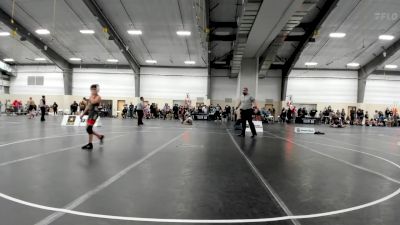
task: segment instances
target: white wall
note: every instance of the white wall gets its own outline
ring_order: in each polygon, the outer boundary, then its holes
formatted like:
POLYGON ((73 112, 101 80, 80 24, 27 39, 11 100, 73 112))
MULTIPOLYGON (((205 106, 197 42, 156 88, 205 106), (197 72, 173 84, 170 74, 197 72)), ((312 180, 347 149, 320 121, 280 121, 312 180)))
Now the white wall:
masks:
POLYGON ((229 70, 222 70, 214 69, 211 71, 211 75, 212 73, 210 85, 211 85, 211 94, 210 98, 215 101, 225 101, 226 98, 232 98, 234 101, 237 97, 237 82, 238 84, 237 78, 230 78, 228 77, 230 72, 229 70))
POLYGON ((76 96, 88 96, 90 93, 90 85, 95 84, 99 84, 101 96, 108 97, 135 97, 135 80, 133 71, 129 69, 73 69, 73 88, 72 93, 76 96))
POLYGON ((262 79, 259 79, 258 84, 258 89, 257 100, 261 103, 262 103, 267 99, 271 99, 275 102, 279 102, 280 101, 281 93, 281 71, 279 70, 273 70, 269 71, 266 77, 262 79))
POLYGON ((62 71, 58 67, 54 66, 18 66, 15 73, 17 77, 12 77, 10 81, 10 94, 19 95, 64 95, 64 84, 62 71), (27 83, 28 76, 44 76, 44 86, 28 86, 27 83))
POLYGON ((292 95, 294 103, 357 103, 357 71, 335 71, 319 70, 321 71, 313 70, 293 70, 288 78, 287 95, 292 95))
POLYGON ((232 98, 234 101, 236 98, 236 94, 237 78, 221 77, 217 76, 219 77, 211 77, 211 99, 214 100, 225 100, 225 98, 232 98))
POLYGON ((394 104, 399 105, 400 101, 400 77, 396 76, 375 75, 371 75, 367 80, 365 94, 364 103, 369 104, 381 104, 392 105, 394 104))
POLYGON ((156 98, 180 100, 185 98, 186 93, 190 93, 191 98, 201 97, 206 98, 207 92, 207 81, 208 71, 205 67, 204 69, 168 68, 142 67, 141 70, 140 87, 141 95, 147 99, 150 98, 156 98))

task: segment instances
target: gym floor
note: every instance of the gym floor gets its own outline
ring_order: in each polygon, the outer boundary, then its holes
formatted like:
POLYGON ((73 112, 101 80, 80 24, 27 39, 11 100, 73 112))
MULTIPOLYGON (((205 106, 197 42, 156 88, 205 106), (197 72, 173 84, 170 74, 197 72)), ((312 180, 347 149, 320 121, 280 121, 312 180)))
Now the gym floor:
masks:
POLYGON ((48 117, 45 123, 23 117, 11 117, 1 116, 0 123, 0 225, 30 225, 35 224, 70 225, 74 224, 93 225, 162 224, 179 224, 201 222, 208 224, 225 223, 249 224, 259 219, 260 224, 345 225, 396 225, 400 219, 400 194, 400 155, 399 128, 353 127, 338 129, 315 126, 326 135, 294 134, 294 125, 273 124, 264 126, 265 132, 254 139, 237 137, 231 125, 196 120, 194 126, 183 126, 178 121, 145 120, 145 126, 140 128, 135 125, 136 120, 102 119, 103 126, 95 129, 107 135, 103 147, 96 143, 93 152, 83 151, 79 148, 88 141, 84 128, 60 127, 61 117, 48 117), (278 221, 280 216, 289 220, 278 221), (294 215, 302 217, 286 217, 294 215))

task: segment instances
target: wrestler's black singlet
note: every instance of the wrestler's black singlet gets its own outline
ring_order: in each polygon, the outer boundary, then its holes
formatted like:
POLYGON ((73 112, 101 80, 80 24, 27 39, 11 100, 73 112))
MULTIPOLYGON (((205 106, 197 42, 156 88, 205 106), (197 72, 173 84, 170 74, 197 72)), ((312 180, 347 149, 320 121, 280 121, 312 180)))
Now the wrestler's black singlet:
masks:
POLYGON ((99 103, 93 104, 89 103, 89 105, 87 125, 92 126, 94 125, 96 121, 99 116, 99 111, 98 106, 99 108, 99 103))

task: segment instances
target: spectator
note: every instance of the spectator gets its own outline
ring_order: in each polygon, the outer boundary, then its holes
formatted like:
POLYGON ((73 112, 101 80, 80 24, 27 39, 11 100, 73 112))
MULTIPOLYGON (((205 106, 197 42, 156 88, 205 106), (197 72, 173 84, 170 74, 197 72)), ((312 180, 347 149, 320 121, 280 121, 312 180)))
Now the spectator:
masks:
POLYGON ((70 107, 71 113, 71 115, 76 115, 77 113, 78 108, 78 104, 75 100, 71 105, 70 107))
POLYGON ((40 105, 39 105, 41 112, 41 121, 43 122, 45 121, 46 105, 46 101, 45 96, 42 96, 41 100, 40 101, 40 105))
POLYGON ((54 115, 57 115, 58 113, 58 104, 55 102, 54 102, 52 107, 54 115))
POLYGON ((85 111, 87 104, 87 99, 85 97, 81 100, 83 101, 80 101, 79 106, 80 111, 81 113, 85 111))

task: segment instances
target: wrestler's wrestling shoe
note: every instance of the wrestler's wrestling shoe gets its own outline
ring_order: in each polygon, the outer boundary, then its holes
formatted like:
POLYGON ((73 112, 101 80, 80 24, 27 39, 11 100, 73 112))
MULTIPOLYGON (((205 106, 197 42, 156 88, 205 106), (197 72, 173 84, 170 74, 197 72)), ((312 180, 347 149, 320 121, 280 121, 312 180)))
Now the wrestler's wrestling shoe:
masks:
POLYGON ((89 143, 81 148, 84 150, 92 150, 93 148, 93 144, 91 143, 89 143))

